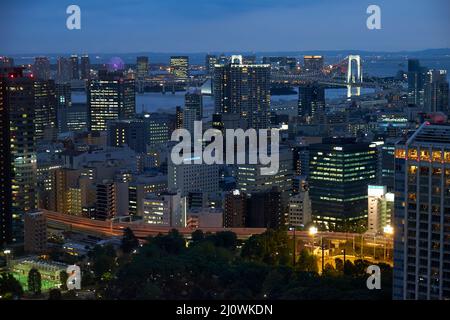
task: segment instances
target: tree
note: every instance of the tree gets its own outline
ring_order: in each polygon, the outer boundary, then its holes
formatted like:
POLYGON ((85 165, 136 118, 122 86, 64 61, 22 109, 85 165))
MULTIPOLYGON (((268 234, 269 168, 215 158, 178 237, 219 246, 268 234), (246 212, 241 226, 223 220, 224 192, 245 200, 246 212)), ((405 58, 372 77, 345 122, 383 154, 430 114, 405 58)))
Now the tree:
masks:
POLYGON ((113 271, 116 267, 116 253, 114 247, 110 245, 102 246, 97 245, 92 250, 89 255, 93 262, 93 269, 96 279, 101 279, 104 273, 113 271))
POLYGON ((192 240, 193 243, 196 244, 204 240, 205 238, 205 236, 202 230, 197 229, 197 230, 194 231, 191 236, 192 240))
POLYGON ((23 289, 20 283, 17 279, 15 279, 13 275, 9 273, 5 273, 0 275, 0 294, 3 298, 1 299, 19 299, 23 294, 23 289))
POLYGON ((138 248, 139 244, 139 240, 136 237, 131 229, 127 227, 124 231, 121 244, 122 251, 127 254, 131 253, 134 249, 138 248))
POLYGON ((179 254, 186 249, 186 242, 182 235, 181 235, 177 229, 173 229, 166 235, 159 234, 158 236, 149 239, 149 244, 154 244, 160 249, 164 251, 169 254, 173 254, 175 255, 179 254))
POLYGON ((344 269, 344 263, 342 259, 338 258, 336 258, 335 261, 335 266, 336 266, 335 268, 337 272, 342 273, 343 273, 344 269))
POLYGON ((209 240, 213 242, 215 246, 220 247, 222 247, 231 250, 235 250, 237 245, 237 237, 235 233, 230 231, 222 231, 207 237, 206 240, 209 240))
POLYGON ((49 296, 48 300, 62 300, 62 295, 60 290, 56 288, 49 290, 49 296))
POLYGON ((67 283, 68 275, 66 271, 65 270, 61 270, 59 276, 60 276, 61 288, 63 290, 67 290, 67 283))
POLYGON ((37 269, 33 268, 30 270, 28 274, 28 291, 34 294, 35 295, 40 295, 41 293, 41 285, 42 285, 41 280, 41 276, 40 272, 37 269))
POLYGON ((297 263, 297 268, 299 271, 312 272, 318 272, 317 260, 315 256, 309 253, 307 249, 306 250, 305 248, 301 250, 297 263))
POLYGON ((344 274, 348 276, 353 276, 357 275, 356 269, 354 265, 350 260, 346 260, 344 263, 344 274))
POLYGON ((334 277, 338 275, 335 268, 329 263, 327 263, 324 267, 323 273, 322 274, 323 276, 334 277))

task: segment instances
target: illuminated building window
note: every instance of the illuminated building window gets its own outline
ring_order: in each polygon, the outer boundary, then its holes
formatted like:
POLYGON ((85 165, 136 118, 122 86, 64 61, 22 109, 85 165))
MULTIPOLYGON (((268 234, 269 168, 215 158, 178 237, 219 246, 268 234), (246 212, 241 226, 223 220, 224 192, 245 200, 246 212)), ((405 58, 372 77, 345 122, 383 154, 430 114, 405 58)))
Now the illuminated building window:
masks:
POLYGON ((417 149, 409 149, 408 152, 408 158, 412 160, 417 160, 418 158, 418 154, 417 149))
POLYGON ((428 150, 421 150, 420 153, 420 160, 423 161, 430 161, 430 154, 428 150))
POLYGON ((406 153, 405 149, 399 149, 395 150, 395 157, 400 159, 404 159, 406 155, 406 153))

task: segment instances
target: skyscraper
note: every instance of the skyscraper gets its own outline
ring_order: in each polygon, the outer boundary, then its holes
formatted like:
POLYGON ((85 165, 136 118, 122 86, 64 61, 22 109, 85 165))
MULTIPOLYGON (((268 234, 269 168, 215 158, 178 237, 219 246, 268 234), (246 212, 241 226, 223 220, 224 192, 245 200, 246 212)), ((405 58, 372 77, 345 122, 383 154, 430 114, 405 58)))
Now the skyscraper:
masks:
POLYGON ((282 194, 276 187, 268 191, 249 195, 248 202, 248 209, 246 220, 246 227, 255 228, 266 228, 277 229, 286 225, 287 221, 286 208, 282 194))
POLYGON ((137 57, 136 66, 136 77, 138 80, 142 80, 148 75, 149 69, 149 60, 147 56, 139 56, 137 57))
POLYGON ((174 76, 176 80, 186 81, 189 77, 189 57, 187 56, 171 56, 170 59, 170 66, 171 72, 174 76))
POLYGON ((55 85, 56 102, 57 114, 58 129, 60 133, 67 131, 67 120, 65 116, 67 111, 72 105, 71 98, 71 87, 70 83, 64 82, 57 82, 55 85))
POLYGON ((135 114, 135 91, 134 80, 126 79, 121 72, 109 72, 103 71, 99 73, 99 79, 89 81, 88 96, 88 100, 90 111, 90 127, 92 131, 107 131, 107 124, 108 120, 127 119, 133 118, 135 114))
POLYGON ((426 78, 426 74, 427 70, 426 68, 421 66, 419 60, 413 59, 408 59, 408 74, 407 72, 408 79, 408 101, 410 104, 414 104, 422 108, 424 107, 424 86, 426 78))
POLYGON ((202 121, 203 115, 203 100, 202 95, 200 90, 191 90, 185 94, 185 106, 183 110, 183 127, 193 134, 194 132, 194 121, 202 121))
POLYGON ((139 119, 143 119, 145 126, 145 142, 150 148, 154 148, 162 144, 167 142, 170 138, 171 128, 169 116, 167 114, 157 113, 146 113, 139 119))
POLYGON ((224 215, 223 219, 224 227, 229 228, 242 228, 246 226, 247 211, 248 201, 247 194, 243 193, 238 190, 233 190, 225 195, 224 215))
POLYGON ((427 78, 424 87, 424 111, 429 112, 442 112, 448 115, 449 111, 449 84, 447 80, 447 70, 430 70, 427 74, 427 78))
POLYGON ((386 226, 391 226, 392 222, 394 207, 394 194, 387 192, 387 187, 379 185, 368 185, 368 232, 375 234, 382 233, 386 226))
POLYGON ((131 119, 129 120, 116 120, 108 122, 108 131, 107 142, 109 146, 119 147, 125 145, 130 147, 130 148, 138 153, 146 153, 146 128, 144 120, 140 119, 131 119))
POLYGON ((317 84, 310 84, 299 87, 298 112, 299 116, 304 118, 308 123, 313 122, 320 122, 321 118, 323 120, 325 113, 325 88, 317 84))
POLYGON ((88 55, 82 55, 81 58, 81 67, 80 65, 81 73, 81 79, 85 80, 89 80, 90 78, 90 60, 88 55))
POLYGON ((367 186, 376 182, 377 158, 376 145, 367 143, 357 143, 354 138, 330 138, 324 139, 322 143, 310 145, 310 194, 312 205, 313 220, 323 223, 329 223, 333 224, 348 221, 360 219, 367 217, 367 186))
POLYGON ((35 137, 36 141, 43 139, 45 130, 50 129, 57 129, 57 105, 55 88, 55 84, 53 80, 36 80, 34 83, 35 107, 35 114, 34 118, 35 126, 35 137))
POLYGON ((396 169, 395 176, 394 249, 394 264, 393 299, 450 299, 450 248, 449 244, 450 234, 449 226, 450 216, 450 126, 445 124, 425 122, 416 131, 413 135, 397 144, 395 152, 396 169))
POLYGON ((232 62, 222 65, 215 65, 214 82, 215 112, 219 114, 227 113, 236 114, 247 121, 249 127, 256 129, 265 129, 269 128, 270 118, 270 65, 266 64, 244 64, 241 56, 232 56, 232 62))
POLYGON ((251 164, 249 163, 237 165, 236 174, 236 180, 237 188, 241 191, 249 194, 265 192, 272 190, 274 186, 285 196, 287 204, 287 199, 292 192, 293 162, 293 153, 291 149, 283 146, 279 150, 279 165, 278 172, 272 175, 262 175, 260 169, 267 166, 260 164, 251 164))
POLYGON ((219 165, 197 164, 187 164, 183 163, 179 165, 175 165, 169 158, 168 165, 168 190, 180 190, 182 198, 186 196, 191 192, 200 191, 208 193, 217 192, 219 189, 219 165))
POLYGON ((35 61, 33 66, 33 70, 34 78, 38 79, 39 80, 49 80, 50 78, 50 63, 48 58, 46 57, 35 57, 35 61))
POLYGON ((73 80, 77 80, 80 79, 79 59, 77 55, 71 55, 70 59, 71 71, 71 75, 70 73, 71 78, 69 79, 73 80))
POLYGON ((214 71, 214 67, 217 62, 218 62, 217 57, 216 55, 207 54, 205 58, 205 65, 206 73, 209 75, 213 75, 214 71))
POLYGON ((71 62, 68 58, 63 57, 59 57, 57 60, 57 69, 56 80, 59 82, 66 82, 70 81, 72 77, 72 73, 71 62))
POLYGON ((32 212, 36 207, 36 164, 35 127, 34 123, 35 111, 34 78, 24 76, 22 68, 8 68, 0 71, 2 99, 0 108, 3 127, 1 140, 3 144, 0 160, 4 166, 2 166, 0 183, 2 184, 1 198, 2 204, 0 211, 2 218, 2 233, 1 238, 5 241, 11 241, 11 229, 12 219, 11 214, 21 215, 27 212, 32 212))
POLYGON ((313 73, 318 73, 322 72, 324 64, 324 60, 323 56, 315 55, 314 56, 310 55, 305 55, 304 58, 304 68, 306 72, 313 73))
POLYGON ((7 80, 8 74, 5 79, 0 71, 0 150, 2 150, 0 153, 0 230, 0 246, 10 242, 12 238, 12 188, 11 190, 12 176, 11 155, 9 109, 6 98, 7 92, 7 80))

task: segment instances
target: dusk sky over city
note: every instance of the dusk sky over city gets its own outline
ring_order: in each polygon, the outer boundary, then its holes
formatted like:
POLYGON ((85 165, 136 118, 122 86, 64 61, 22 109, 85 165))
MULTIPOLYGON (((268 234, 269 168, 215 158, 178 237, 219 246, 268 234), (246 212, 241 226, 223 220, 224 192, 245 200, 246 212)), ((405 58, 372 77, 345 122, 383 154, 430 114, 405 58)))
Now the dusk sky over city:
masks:
POLYGON ((111 52, 120 53, 145 51, 152 52, 260 51, 342 50, 353 49, 376 51, 420 50, 431 48, 450 48, 450 40, 448 36, 450 4, 447 0, 416 1, 375 1, 381 8, 383 29, 374 31, 366 29, 367 7, 374 1, 332 1, 254 0, 238 1, 234 0, 152 1, 137 0, 125 1, 114 0, 108 1, 50 1, 46 0, 32 1, 19 0, 6 2, 0 12, 0 27, 9 31, 0 35, 3 51, 10 54, 29 53, 92 52, 106 53, 111 52), (69 4, 77 4, 81 9, 81 30, 68 30, 65 25, 68 15, 65 11, 69 4))

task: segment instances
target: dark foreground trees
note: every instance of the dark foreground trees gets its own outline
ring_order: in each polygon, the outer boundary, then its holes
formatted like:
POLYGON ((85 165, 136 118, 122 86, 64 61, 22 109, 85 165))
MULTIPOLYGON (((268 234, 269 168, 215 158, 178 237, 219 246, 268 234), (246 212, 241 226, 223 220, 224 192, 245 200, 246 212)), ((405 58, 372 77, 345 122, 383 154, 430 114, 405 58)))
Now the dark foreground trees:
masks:
POLYGON ((14 278, 12 274, 6 273, 2 273, 4 274, 0 274, 0 294, 1 298, 0 299, 20 299, 23 295, 23 289, 19 281, 14 278))
MULTIPOLYGON (((194 233, 190 244, 175 230, 168 234, 149 238, 147 243, 138 249, 130 259, 123 260, 116 268, 97 268, 102 270, 109 269, 113 274, 108 280, 101 283, 102 298, 111 299, 353 299, 390 299, 391 270, 389 266, 382 265, 382 290, 368 290, 366 286, 367 275, 365 271, 366 262, 362 261, 353 263, 349 262, 340 271, 328 264, 323 275, 317 274, 317 260, 305 250, 301 252, 294 267, 290 248, 286 232, 270 230, 263 234, 251 237, 238 251, 236 235, 231 233, 205 234, 198 231, 194 233)), ((98 258, 94 258, 94 271, 97 263, 103 264, 104 253, 97 249, 98 258)))

